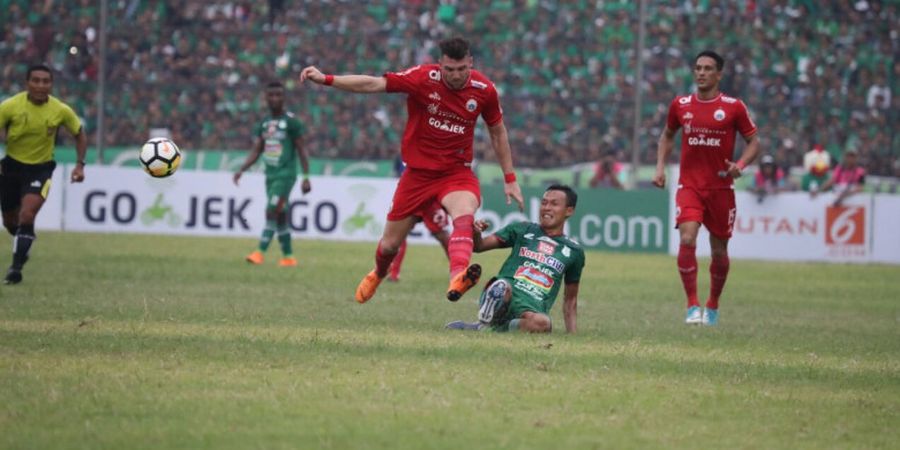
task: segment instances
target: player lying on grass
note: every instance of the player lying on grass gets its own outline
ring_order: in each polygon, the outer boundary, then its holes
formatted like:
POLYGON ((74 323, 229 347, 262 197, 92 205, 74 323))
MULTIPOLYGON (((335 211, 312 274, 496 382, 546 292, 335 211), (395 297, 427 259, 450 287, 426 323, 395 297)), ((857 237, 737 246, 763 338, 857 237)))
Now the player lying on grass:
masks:
POLYGON ((576 332, 577 298, 580 278, 585 262, 584 252, 580 244, 564 235, 565 221, 574 213, 578 195, 568 186, 555 184, 548 187, 542 197, 539 223, 523 222, 508 225, 492 235, 482 238, 481 233, 489 225, 481 219, 474 223, 474 251, 479 252, 500 248, 512 248, 498 275, 488 282, 479 301, 478 322, 469 323, 457 321, 447 324, 447 328, 477 330, 489 327, 496 331, 551 332, 552 324, 549 314, 554 303, 561 284, 565 282, 563 313, 567 332, 572 333, 576 332))

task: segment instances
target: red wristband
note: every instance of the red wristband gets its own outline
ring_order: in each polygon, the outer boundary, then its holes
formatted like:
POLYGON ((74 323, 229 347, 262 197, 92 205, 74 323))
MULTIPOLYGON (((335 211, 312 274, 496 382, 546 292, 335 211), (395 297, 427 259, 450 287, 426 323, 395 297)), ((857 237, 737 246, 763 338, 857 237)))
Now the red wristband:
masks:
POLYGON ((505 173, 504 175, 504 179, 505 183, 511 183, 516 181, 516 175, 513 171, 509 173, 505 173))
POLYGON ((745 163, 741 160, 739 160, 738 162, 737 160, 736 166, 742 171, 743 171, 745 167, 745 163))
POLYGON ((329 86, 333 84, 334 80, 334 75, 328 74, 326 76, 325 74, 325 79, 323 83, 324 85, 329 86))

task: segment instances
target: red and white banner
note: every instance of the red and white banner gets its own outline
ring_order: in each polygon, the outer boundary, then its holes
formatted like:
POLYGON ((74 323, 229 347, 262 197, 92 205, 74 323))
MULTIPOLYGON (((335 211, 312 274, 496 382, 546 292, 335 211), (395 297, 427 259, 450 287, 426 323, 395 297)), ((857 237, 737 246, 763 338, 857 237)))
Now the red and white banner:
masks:
MULTIPOLYGON (((736 192, 737 212, 729 245, 729 255, 733 258, 746 258, 797 261, 856 262, 878 262, 900 263, 900 198, 893 196, 879 196, 863 193, 849 198, 840 206, 832 206, 836 196, 830 193, 821 194, 813 198, 807 193, 782 193, 765 197, 761 202, 752 192, 736 192)), ((708 231, 702 227, 697 242, 697 255, 709 256, 708 231)), ((678 229, 671 228, 670 253, 676 255, 679 242, 678 229)), ((673 195, 670 211, 675 208, 673 195)))

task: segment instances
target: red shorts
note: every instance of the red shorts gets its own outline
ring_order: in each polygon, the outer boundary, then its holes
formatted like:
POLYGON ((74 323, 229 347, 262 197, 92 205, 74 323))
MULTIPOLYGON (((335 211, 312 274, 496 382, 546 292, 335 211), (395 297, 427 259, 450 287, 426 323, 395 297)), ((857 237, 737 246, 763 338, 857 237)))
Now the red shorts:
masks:
POLYGON ((393 197, 391 208, 386 219, 393 221, 401 220, 410 216, 422 216, 426 214, 433 203, 440 200, 449 193, 457 191, 467 191, 473 193, 480 203, 481 198, 479 181, 472 170, 466 167, 460 167, 445 171, 436 171, 408 168, 402 173, 393 197))
POLYGON ((425 208, 420 216, 425 226, 431 234, 435 234, 445 229, 449 224, 448 214, 446 212, 439 201, 436 199, 428 205, 425 208))
POLYGON ((709 230, 710 234, 720 239, 727 239, 731 237, 736 214, 735 197, 733 189, 699 189, 680 187, 676 194, 676 227, 682 223, 689 222, 696 222, 701 223, 709 230))

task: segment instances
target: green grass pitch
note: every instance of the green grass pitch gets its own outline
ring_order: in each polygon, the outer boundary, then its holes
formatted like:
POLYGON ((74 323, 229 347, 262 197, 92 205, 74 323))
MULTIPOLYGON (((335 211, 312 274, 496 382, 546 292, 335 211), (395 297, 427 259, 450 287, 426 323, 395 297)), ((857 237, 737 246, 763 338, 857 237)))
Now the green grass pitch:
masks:
MULTIPOLYGON (((895 448, 900 439, 900 267, 876 265, 789 264, 735 260, 723 299, 719 328, 688 327, 682 323, 684 305, 673 256, 589 253, 580 291, 578 335, 564 334, 560 300, 552 313, 557 332, 543 336, 448 331, 442 326, 453 319, 474 319, 476 295, 471 292, 455 305, 443 299, 447 262, 438 247, 410 246, 400 284, 384 283, 375 298, 363 306, 351 300, 357 282, 373 265, 374 244, 294 240, 299 268, 279 268, 277 242, 262 267, 247 267, 242 257, 256 246, 254 240, 40 232, 21 286, 0 286, 0 448, 423 449, 592 448, 895 448)), ((506 252, 474 255, 489 275, 497 270, 506 252)), ((701 259, 700 290, 708 289, 708 260, 701 259)), ((11 247, 9 237, 0 240, 5 253, 11 247)))

